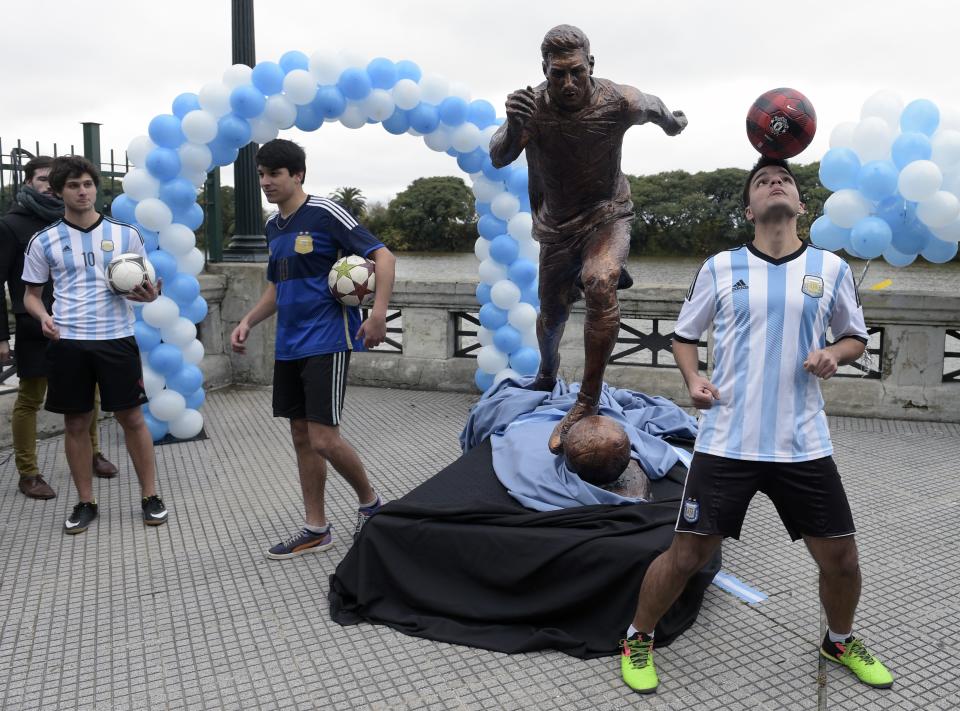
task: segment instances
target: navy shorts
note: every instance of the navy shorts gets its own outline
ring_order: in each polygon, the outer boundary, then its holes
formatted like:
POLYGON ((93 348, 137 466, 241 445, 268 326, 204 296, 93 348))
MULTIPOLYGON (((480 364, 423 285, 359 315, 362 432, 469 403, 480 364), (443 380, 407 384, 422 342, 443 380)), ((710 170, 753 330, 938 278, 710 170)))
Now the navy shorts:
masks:
POLYGON ((851 510, 833 458, 827 457, 801 462, 773 462, 738 460, 697 452, 693 457, 687 476, 675 531, 708 535, 718 535, 739 539, 741 528, 749 503, 756 492, 764 492, 773 503, 792 541, 804 536, 829 538, 853 535, 855 531, 851 510))
POLYGON ((350 350, 292 360, 276 360, 273 381, 273 416, 293 419, 302 419, 332 426, 339 426, 345 394, 350 356, 350 350))

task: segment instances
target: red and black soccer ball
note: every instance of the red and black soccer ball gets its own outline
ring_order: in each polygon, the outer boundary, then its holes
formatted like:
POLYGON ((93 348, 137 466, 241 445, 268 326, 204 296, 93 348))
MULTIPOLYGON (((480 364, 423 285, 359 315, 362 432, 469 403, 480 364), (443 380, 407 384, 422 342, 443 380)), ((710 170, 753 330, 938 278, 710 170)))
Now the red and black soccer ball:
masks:
POLYGON ((746 119, 746 129, 751 145, 764 156, 775 159, 789 159, 803 151, 812 141, 816 131, 816 113, 812 104, 801 92, 790 88, 777 88, 766 92, 756 99, 749 110, 746 119))

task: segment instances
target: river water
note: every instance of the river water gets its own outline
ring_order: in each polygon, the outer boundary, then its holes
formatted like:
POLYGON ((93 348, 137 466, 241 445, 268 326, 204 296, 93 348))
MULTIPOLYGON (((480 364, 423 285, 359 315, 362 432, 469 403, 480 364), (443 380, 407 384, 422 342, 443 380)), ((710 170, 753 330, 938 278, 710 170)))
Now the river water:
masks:
MULTIPOLYGON (((866 290, 888 279, 892 282, 883 289, 889 292, 921 292, 960 295, 960 263, 931 264, 919 257, 915 264, 902 268, 892 267, 881 259, 871 261, 860 288, 866 290)), ((403 280, 426 281, 477 281, 478 259, 471 253, 397 253, 397 278, 403 280)), ((630 256, 628 268, 637 286, 661 286, 687 288, 703 260, 699 258, 630 256)), ((849 258, 849 261, 858 280, 867 262, 849 258)))

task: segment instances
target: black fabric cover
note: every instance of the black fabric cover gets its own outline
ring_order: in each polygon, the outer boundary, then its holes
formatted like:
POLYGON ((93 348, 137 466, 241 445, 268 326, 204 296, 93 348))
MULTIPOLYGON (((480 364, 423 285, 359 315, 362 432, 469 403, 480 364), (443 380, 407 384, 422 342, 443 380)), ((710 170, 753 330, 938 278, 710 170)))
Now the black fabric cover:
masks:
MULTIPOLYGON (((369 521, 330 579, 329 601, 332 620, 344 625, 365 621, 389 626, 408 635, 509 653, 554 649, 582 659, 613 655, 633 615, 640 584, 649 563, 671 543, 686 469, 680 465, 653 486, 655 503, 626 506, 587 506, 543 513, 529 511, 511 498, 494 474, 488 440, 400 499, 389 503, 369 521)), ((658 646, 666 646, 695 621, 705 589, 720 567, 720 553, 693 580, 656 629, 658 646)))

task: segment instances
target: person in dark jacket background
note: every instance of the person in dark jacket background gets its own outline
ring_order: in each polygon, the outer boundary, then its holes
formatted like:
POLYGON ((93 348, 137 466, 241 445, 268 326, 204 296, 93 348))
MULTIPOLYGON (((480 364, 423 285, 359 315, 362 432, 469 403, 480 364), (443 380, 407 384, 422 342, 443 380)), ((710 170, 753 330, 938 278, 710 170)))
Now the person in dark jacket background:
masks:
MULTIPOLYGON (((63 217, 63 202, 51 192, 48 177, 53 159, 43 155, 29 161, 24 167, 25 182, 16 197, 16 203, 0 220, 0 298, 0 350, 0 365, 10 361, 10 336, 3 284, 8 284, 16 331, 16 362, 19 385, 11 420, 16 466, 20 477, 18 489, 29 498, 50 499, 57 495, 43 478, 38 467, 36 444, 37 413, 42 405, 47 386, 45 353, 48 340, 43 336, 39 322, 26 313, 23 302, 24 288, 22 277, 25 246, 35 233, 63 217)), ((96 415, 92 423, 90 433, 94 456, 94 472, 101 477, 108 478, 117 475, 117 468, 104 457, 99 448, 96 415)), ((52 312, 53 294, 52 284, 48 282, 43 291, 43 302, 48 312, 52 312)))

